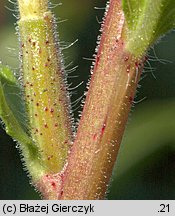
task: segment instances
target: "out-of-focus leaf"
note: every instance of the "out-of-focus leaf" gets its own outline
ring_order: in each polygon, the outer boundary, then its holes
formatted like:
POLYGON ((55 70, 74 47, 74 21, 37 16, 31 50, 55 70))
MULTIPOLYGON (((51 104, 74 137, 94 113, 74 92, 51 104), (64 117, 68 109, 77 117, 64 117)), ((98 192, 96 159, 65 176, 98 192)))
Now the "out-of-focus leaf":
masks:
POLYGON ((6 132, 15 139, 21 142, 25 141, 29 141, 30 138, 29 138, 24 129, 27 123, 26 121, 25 123, 26 116, 24 106, 24 102, 23 104, 22 99, 21 90, 18 84, 16 79, 10 69, 1 65, 0 68, 0 116, 4 123, 6 128, 6 132))
POLYGON ((175 191, 172 190, 172 183, 175 176, 172 171, 174 162, 172 160, 175 154, 175 123, 174 119, 175 107, 175 101, 168 101, 151 102, 137 107, 138 111, 133 114, 131 123, 129 124, 124 137, 119 154, 114 172, 113 173, 112 189, 110 191, 109 198, 116 199, 157 199, 160 197, 163 199, 175 196, 175 191))
POLYGON ((10 69, 7 67, 0 65, 0 117, 5 125, 5 129, 7 133, 8 134, 14 139, 18 141, 20 144, 21 149, 25 158, 25 161, 28 167, 33 175, 34 178, 37 178, 43 171, 40 164, 39 153, 37 148, 30 137, 27 133, 27 128, 25 127, 27 123, 25 120, 27 117, 25 113, 24 103, 22 100, 21 90, 19 85, 16 79, 10 69))
MULTIPOLYGON (((151 154, 163 146, 168 141, 175 143, 175 122, 174 118, 175 110, 175 101, 171 101, 164 104, 158 102, 156 103, 151 102, 143 107, 133 116, 131 124, 129 124, 124 137, 118 159, 116 170, 116 175, 118 176, 126 172, 130 168, 132 167, 144 158, 151 154)), ((175 148, 175 145, 170 147, 175 148)))

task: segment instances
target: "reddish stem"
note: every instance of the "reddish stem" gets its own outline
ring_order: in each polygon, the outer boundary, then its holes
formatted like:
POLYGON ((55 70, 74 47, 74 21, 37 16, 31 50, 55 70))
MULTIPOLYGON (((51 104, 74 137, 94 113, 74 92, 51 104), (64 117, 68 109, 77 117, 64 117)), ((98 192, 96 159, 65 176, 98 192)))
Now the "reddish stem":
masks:
POLYGON ((103 199, 105 195, 110 178, 124 131, 130 109, 140 75, 142 61, 137 59, 125 50, 125 40, 123 34, 126 30, 124 15, 121 9, 121 0, 111 0, 109 6, 103 26, 103 33, 98 51, 91 81, 84 108, 78 129, 77 135, 70 154, 69 157, 68 165, 63 178, 63 189, 61 199, 103 199))

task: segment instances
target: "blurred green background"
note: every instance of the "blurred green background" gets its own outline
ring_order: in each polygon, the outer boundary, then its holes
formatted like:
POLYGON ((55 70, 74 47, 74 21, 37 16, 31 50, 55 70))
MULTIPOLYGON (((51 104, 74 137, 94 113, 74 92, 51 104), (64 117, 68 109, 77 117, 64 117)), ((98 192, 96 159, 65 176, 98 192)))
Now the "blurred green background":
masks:
MULTIPOLYGON (((175 199, 175 100, 175 33, 171 32, 166 37, 162 38, 160 42, 150 49, 149 54, 150 61, 145 66, 145 70, 142 77, 135 100, 129 119, 126 131, 123 140, 119 156, 117 160, 117 165, 114 170, 107 198, 110 199, 175 199)), ((94 7, 105 8, 106 0, 90 0, 86 1, 78 0, 64 0, 62 5, 53 9, 58 18, 58 29, 62 46, 78 40, 71 48, 64 50, 65 64, 68 65, 73 62, 69 68, 79 65, 77 69, 67 81, 75 86, 84 80, 84 82, 73 95, 71 99, 74 101, 82 95, 86 88, 87 79, 89 79, 91 62, 84 58, 92 58, 96 44, 96 39, 99 33, 100 24, 99 23, 102 19, 104 10, 95 10, 94 7)), ((0 131, 0 199, 39 199, 38 195, 30 184, 20 160, 20 155, 15 143, 10 137, 6 135, 1 126, 0 131)), ((14 6, 6 0, 1 0, 0 11, 0 59, 4 64, 8 64, 17 72, 19 71, 18 60, 18 41, 14 24, 17 20, 13 15, 14 6)), ((79 103, 75 108, 74 114, 77 120, 78 113, 82 110, 79 103)), ((61 3, 55 0, 54 3, 61 3)))

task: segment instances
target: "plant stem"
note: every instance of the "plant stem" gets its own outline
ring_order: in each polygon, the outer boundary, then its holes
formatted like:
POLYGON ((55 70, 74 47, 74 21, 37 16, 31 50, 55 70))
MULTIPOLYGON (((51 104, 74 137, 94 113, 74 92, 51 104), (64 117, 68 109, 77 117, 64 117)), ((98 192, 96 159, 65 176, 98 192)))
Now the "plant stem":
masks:
POLYGON ((102 26, 102 34, 95 61, 91 80, 85 104, 74 143, 69 155, 72 138, 69 103, 69 98, 67 94, 65 82, 63 62, 59 47, 58 40, 55 33, 55 20, 52 14, 48 8, 48 0, 18 0, 20 14, 19 27, 21 51, 20 55, 22 64, 21 66, 25 99, 29 120, 29 130, 23 130, 22 126, 19 120, 13 112, 10 105, 6 99, 5 91, 2 86, 6 81, 9 83, 13 82, 18 88, 17 82, 12 80, 8 70, 2 69, 0 79, 0 95, 2 99, 2 104, 0 108, 0 116, 6 124, 6 131, 20 142, 26 164, 34 182, 45 199, 103 199, 105 196, 127 121, 129 113, 144 63, 144 55, 148 47, 158 38, 175 26, 174 5, 172 0, 167 1, 163 0, 158 0, 153 3, 151 0, 143 0, 138 4, 138 0, 110 0, 105 15, 105 20, 102 26), (16 125, 15 129, 12 128, 16 125))
POLYGON ((103 33, 101 39, 91 80, 89 89, 86 100, 75 141, 72 148, 64 178, 62 199, 103 199, 107 189, 116 157, 124 131, 130 109, 140 75, 142 61, 136 58, 125 50, 125 39, 123 33, 125 26, 124 14, 121 9, 121 0, 111 0, 109 6, 103 26, 103 33))

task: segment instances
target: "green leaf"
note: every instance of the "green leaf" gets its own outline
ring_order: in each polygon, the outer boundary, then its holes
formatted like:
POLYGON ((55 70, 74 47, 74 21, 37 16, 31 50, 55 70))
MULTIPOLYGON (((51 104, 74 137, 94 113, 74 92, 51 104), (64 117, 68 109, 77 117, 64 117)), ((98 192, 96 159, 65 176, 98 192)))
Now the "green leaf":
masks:
POLYGON ((29 135, 27 131, 29 131, 26 126, 27 124, 27 116, 25 113, 25 106, 22 97, 20 85, 19 86, 18 82, 9 68, 4 66, 0 65, 0 117, 5 125, 5 129, 7 133, 8 134, 14 139, 18 141, 20 143, 20 147, 22 151, 28 169, 29 169, 31 173, 33 178, 36 179, 41 175, 43 174, 43 170, 42 168, 38 149, 29 135))
MULTIPOLYGON (((24 103, 23 98, 20 87, 16 79, 9 68, 7 67, 1 67, 0 65, 0 80, 1 96, 0 94, 1 100, 2 101, 1 104, 0 105, 1 109, 0 113, 1 113, 2 118, 7 118, 7 111, 11 110, 19 125, 26 133, 28 133, 27 124, 27 115, 25 111, 25 107, 24 103), (6 102, 6 108, 9 107, 7 108, 9 109, 5 109, 5 103, 2 103, 3 101, 5 100, 6 102)), ((20 131, 16 134, 15 132, 15 136, 19 133, 20 135, 20 131)), ((8 135, 14 136, 14 134, 10 134, 8 135)))
POLYGON ((133 113, 132 120, 126 130, 122 143, 113 175, 113 183, 109 197, 115 199, 154 199, 153 191, 149 195, 152 186, 155 194, 157 192, 157 197, 159 197, 161 193, 163 197, 170 197, 171 195, 175 196, 174 184, 173 167, 170 152, 174 155, 175 151, 175 122, 173 117, 175 110, 175 100, 170 100, 145 102, 137 106, 135 112, 133 113), (158 164, 161 160, 165 165, 167 160, 167 171, 162 170, 167 176, 166 180, 163 176, 158 180, 159 173, 152 173, 152 169, 156 165, 158 169, 158 164), (156 185, 153 179, 152 184, 148 179, 144 180, 144 173, 149 173, 149 176, 155 175, 156 185), (163 195, 163 191, 166 191, 166 196, 163 195), (172 184, 172 188, 170 188, 170 183, 172 184), (168 181, 168 187, 166 186, 168 181))
POLYGON ((22 126, 23 126, 23 123, 24 107, 20 96, 21 92, 19 86, 16 79, 8 67, 1 66, 0 69, 0 115, 2 119, 6 126, 6 132, 15 139, 19 141, 23 141, 25 140, 27 135, 26 135, 24 130, 22 126))
MULTIPOLYGON (((145 103, 139 107, 139 110, 133 115, 133 119, 130 125, 127 127, 125 136, 123 140, 118 159, 117 168, 116 166, 118 176, 121 175, 133 166, 146 157, 156 151, 170 140, 173 144, 175 141, 175 132, 174 134, 175 126, 175 122, 173 117, 175 110, 175 101, 168 100, 163 102, 161 101, 145 103)), ((173 145, 170 147, 175 148, 175 146, 173 145)))
POLYGON ((141 1, 135 0, 122 0, 122 5, 126 20, 127 27, 126 36, 126 47, 129 51, 137 56, 143 55, 146 50, 160 37, 175 27, 175 7, 174 0, 139 0, 141 1))

